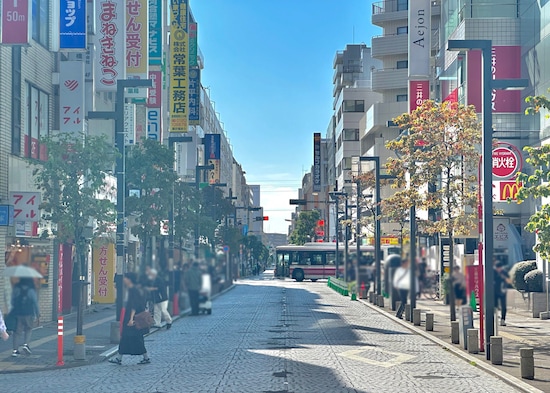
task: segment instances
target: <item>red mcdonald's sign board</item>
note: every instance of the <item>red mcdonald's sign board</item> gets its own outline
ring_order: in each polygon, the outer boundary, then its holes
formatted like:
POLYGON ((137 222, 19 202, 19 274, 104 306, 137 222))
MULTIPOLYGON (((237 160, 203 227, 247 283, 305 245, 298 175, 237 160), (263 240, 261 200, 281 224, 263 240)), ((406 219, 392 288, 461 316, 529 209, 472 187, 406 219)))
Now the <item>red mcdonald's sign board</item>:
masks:
POLYGON ((514 181, 501 181, 500 184, 500 192, 499 197, 500 195, 500 200, 503 201, 510 199, 511 200, 517 200, 517 194, 519 190, 522 186, 522 184, 514 181))

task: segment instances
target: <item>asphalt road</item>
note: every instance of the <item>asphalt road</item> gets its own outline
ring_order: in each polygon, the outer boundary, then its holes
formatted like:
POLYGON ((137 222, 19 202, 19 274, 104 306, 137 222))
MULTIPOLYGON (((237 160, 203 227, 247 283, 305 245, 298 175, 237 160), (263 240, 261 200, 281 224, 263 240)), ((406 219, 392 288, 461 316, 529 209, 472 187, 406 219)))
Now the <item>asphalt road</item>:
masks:
POLYGON ((255 392, 260 393, 297 392, 423 392, 516 392, 514 388, 496 377, 454 355, 444 348, 360 302, 351 301, 328 288, 324 282, 315 283, 274 280, 270 274, 264 274, 260 279, 241 280, 230 290, 215 300, 212 315, 179 318, 170 330, 159 330, 145 339, 152 363, 138 366, 139 357, 125 357, 121 366, 103 362, 85 366, 24 373, 2 374, 0 378, 0 392, 156 392, 255 392))

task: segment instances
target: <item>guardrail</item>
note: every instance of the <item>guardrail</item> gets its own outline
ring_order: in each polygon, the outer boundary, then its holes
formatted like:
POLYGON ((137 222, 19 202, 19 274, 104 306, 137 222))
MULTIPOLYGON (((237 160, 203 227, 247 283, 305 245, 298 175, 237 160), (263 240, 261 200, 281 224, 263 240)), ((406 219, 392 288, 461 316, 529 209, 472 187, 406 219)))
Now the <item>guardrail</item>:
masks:
POLYGON ((327 286, 332 289, 344 296, 350 296, 351 292, 351 300, 356 300, 355 282, 349 283, 334 277, 329 277, 327 282, 327 286))

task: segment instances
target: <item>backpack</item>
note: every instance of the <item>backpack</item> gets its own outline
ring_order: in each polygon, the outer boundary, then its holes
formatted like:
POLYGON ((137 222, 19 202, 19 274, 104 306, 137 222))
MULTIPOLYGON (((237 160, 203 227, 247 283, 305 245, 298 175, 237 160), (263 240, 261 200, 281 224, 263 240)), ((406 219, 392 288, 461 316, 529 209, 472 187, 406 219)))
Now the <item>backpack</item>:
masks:
POLYGON ((16 314, 21 315, 34 315, 34 306, 33 301, 29 293, 30 288, 25 286, 20 288, 14 299, 14 304, 13 304, 16 314))

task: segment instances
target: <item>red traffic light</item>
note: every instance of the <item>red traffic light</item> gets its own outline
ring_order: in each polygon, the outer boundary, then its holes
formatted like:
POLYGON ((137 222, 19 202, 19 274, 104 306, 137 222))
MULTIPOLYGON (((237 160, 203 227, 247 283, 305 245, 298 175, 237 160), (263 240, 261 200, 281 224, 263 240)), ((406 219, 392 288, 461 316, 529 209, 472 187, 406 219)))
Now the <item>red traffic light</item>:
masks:
POLYGON ((263 221, 265 221, 269 220, 269 217, 267 216, 263 216, 263 221))

